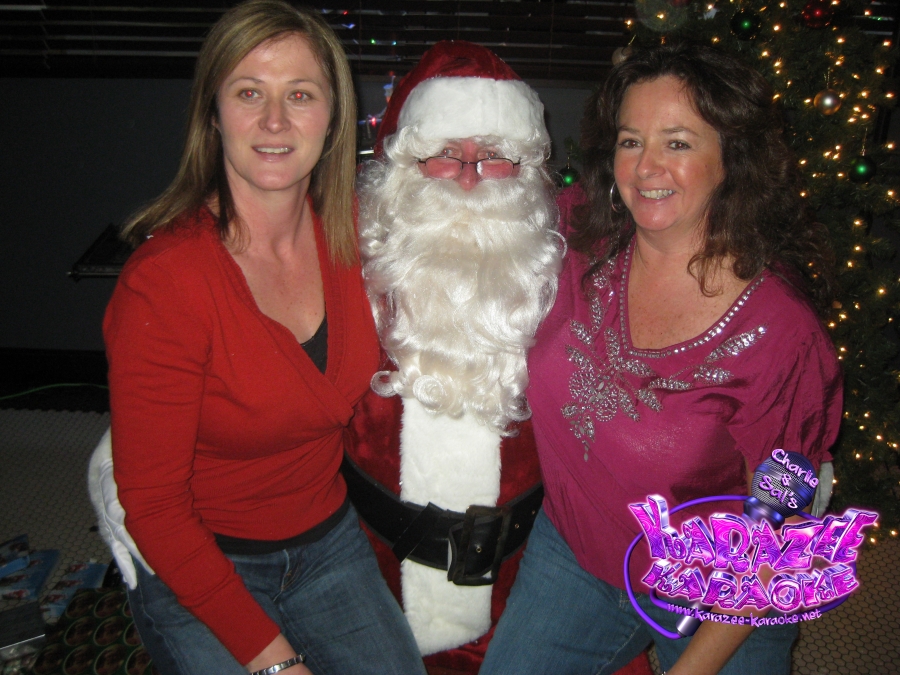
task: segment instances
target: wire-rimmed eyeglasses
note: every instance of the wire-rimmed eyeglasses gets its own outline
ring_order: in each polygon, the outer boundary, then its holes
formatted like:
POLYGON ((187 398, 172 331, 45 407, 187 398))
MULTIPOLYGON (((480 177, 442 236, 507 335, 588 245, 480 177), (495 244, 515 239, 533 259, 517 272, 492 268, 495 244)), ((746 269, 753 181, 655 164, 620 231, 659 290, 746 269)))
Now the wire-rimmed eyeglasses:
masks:
POLYGON ((504 179, 510 177, 520 162, 505 158, 486 158, 475 161, 466 161, 456 158, 441 156, 437 156, 428 158, 416 160, 425 166, 425 174, 432 178, 445 179, 455 179, 460 175, 465 165, 475 165, 478 175, 484 179, 504 179))

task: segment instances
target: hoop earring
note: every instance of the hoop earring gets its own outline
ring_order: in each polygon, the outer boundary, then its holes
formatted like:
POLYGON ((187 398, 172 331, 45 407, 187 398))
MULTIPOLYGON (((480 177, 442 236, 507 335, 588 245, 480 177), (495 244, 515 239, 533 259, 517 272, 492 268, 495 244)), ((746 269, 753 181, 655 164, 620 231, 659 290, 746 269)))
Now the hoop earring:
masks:
POLYGON ((617 205, 615 198, 617 187, 615 182, 613 182, 610 188, 609 195, 610 206, 613 212, 618 213, 622 213, 627 209, 623 202, 617 205))

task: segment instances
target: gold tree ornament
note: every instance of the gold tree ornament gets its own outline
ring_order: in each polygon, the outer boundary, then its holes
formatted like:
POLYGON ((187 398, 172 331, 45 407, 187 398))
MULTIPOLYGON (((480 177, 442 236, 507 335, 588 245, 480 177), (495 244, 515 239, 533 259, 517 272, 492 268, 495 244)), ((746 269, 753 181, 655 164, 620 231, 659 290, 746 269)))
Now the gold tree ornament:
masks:
POLYGON ((826 89, 819 92, 815 97, 813 103, 817 110, 824 115, 829 116, 837 112, 841 108, 842 102, 838 93, 831 89, 826 89))

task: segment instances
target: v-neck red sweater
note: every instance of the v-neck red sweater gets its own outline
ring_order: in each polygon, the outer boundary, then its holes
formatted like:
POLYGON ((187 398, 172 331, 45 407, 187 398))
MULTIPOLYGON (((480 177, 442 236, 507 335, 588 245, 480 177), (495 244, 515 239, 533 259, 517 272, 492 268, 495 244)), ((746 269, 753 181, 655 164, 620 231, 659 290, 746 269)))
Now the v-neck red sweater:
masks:
POLYGON ((339 471, 343 450, 343 433, 378 364, 378 341, 358 265, 347 269, 330 263, 318 219, 314 219, 328 322, 327 372, 321 374, 288 329, 261 313, 238 266, 221 242, 206 208, 171 231, 153 236, 134 253, 122 272, 104 319, 104 334, 108 353, 115 477, 129 530, 147 562, 188 610, 205 623, 242 664, 252 660, 280 631, 255 601, 213 539, 213 532, 247 539, 278 540, 298 535, 330 517, 345 500, 346 488, 339 471))

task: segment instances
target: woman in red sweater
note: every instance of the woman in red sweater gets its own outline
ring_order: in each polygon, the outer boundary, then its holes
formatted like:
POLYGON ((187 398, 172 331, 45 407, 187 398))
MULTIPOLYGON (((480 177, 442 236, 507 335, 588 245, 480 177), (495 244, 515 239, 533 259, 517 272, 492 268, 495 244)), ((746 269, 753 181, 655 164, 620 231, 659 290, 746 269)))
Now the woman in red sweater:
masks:
POLYGON ((250 0, 225 13, 204 42, 196 67, 185 148, 173 185, 125 226, 124 235, 139 247, 123 271, 106 314, 104 328, 110 371, 114 471, 127 527, 151 572, 138 563, 137 586, 128 592, 139 632, 158 669, 166 675, 273 673, 425 673, 417 649, 400 610, 384 584, 339 474, 345 428, 378 365, 378 343, 357 260, 352 212, 355 138, 355 100, 342 45, 320 17, 277 0, 250 0))

